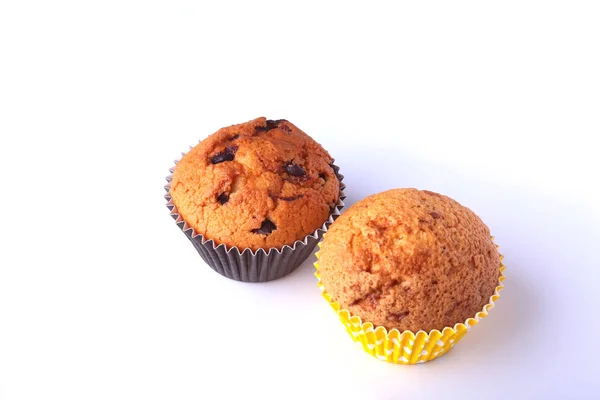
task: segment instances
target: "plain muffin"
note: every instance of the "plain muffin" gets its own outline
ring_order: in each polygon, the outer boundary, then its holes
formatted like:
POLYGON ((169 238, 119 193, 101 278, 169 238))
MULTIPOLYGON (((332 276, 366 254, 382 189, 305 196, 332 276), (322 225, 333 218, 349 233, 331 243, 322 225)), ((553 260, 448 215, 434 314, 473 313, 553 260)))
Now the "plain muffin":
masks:
POLYGON ((302 239, 322 226, 327 221, 339 198, 340 184, 332 165, 333 159, 316 141, 288 121, 258 118, 249 122, 223 128, 202 141, 188 152, 176 166, 170 186, 170 194, 180 216, 199 234, 214 241, 216 245, 222 244, 255 250, 281 247, 302 239))
POLYGON ((414 189, 395 189, 370 196, 352 206, 332 224, 322 243, 319 255, 319 270, 323 286, 335 302, 364 321, 390 329, 417 331, 442 330, 475 316, 489 301, 499 283, 500 267, 500 256, 487 227, 472 211, 448 197, 433 192, 414 189))

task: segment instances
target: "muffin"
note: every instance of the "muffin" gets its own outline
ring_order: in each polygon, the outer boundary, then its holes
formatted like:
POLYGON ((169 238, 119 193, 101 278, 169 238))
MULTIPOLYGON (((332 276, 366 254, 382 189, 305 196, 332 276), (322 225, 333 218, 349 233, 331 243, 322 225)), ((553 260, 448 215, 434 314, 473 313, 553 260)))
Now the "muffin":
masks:
POLYGON ((207 263, 219 272, 231 278, 246 281, 263 281, 278 278, 290 272, 307 258, 327 227, 339 213, 342 206, 340 175, 330 155, 313 139, 288 121, 258 118, 248 122, 223 128, 208 137, 193 148, 177 163, 166 189, 169 208, 207 263))
POLYGON ((322 244, 318 257, 318 276, 326 297, 337 310, 356 340, 366 340, 359 335, 379 332, 375 342, 383 342, 388 338, 390 347, 381 349, 380 357, 395 362, 405 363, 429 360, 451 348, 468 327, 486 314, 501 286, 501 257, 486 225, 470 210, 448 197, 432 192, 413 189, 396 189, 370 196, 352 206, 331 226, 322 244), (395 345, 403 334, 407 337, 409 346, 395 345), (422 339, 417 354, 413 348, 416 336, 422 339), (396 361, 392 356, 397 347, 396 361))

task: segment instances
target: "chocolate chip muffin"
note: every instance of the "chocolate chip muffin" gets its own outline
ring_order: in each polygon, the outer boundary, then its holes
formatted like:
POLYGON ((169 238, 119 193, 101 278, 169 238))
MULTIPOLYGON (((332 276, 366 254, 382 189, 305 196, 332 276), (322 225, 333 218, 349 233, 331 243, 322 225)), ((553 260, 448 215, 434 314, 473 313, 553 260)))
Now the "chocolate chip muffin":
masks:
POLYGON ((331 226, 322 243, 318 267, 322 285, 333 301, 364 321, 390 329, 428 332, 433 329, 441 330, 472 318, 488 304, 499 283, 501 263, 497 247, 492 241, 488 227, 472 211, 446 196, 431 192, 412 189, 395 189, 368 197, 352 206, 331 226))
POLYGON ((291 246, 319 228, 328 220, 340 198, 340 183, 333 166, 331 156, 313 139, 288 121, 259 118, 248 122, 220 129, 190 150, 175 167, 169 190, 173 203, 182 219, 199 234, 219 244, 255 251, 259 249, 280 248, 286 245, 291 246))

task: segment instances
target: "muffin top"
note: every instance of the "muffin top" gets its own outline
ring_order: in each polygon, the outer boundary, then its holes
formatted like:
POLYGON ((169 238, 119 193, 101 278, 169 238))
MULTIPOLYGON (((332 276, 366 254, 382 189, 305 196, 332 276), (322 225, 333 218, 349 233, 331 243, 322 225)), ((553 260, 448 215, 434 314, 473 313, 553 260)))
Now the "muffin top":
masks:
POLYGON ((500 265, 499 253, 491 238, 489 229, 472 211, 448 197, 432 192, 413 189, 395 189, 370 196, 352 206, 333 223, 323 241, 319 255, 319 270, 324 288, 342 308, 368 322, 391 329, 418 331, 442 330, 475 316, 488 302, 498 284, 500 265))
POLYGON ((325 223, 339 198, 339 181, 332 166, 333 159, 321 146, 305 133, 286 120, 267 120, 263 117, 245 123, 223 128, 202 141, 187 153, 176 166, 170 186, 170 193, 179 214, 196 232, 218 244, 255 250, 282 247, 303 239, 325 223))

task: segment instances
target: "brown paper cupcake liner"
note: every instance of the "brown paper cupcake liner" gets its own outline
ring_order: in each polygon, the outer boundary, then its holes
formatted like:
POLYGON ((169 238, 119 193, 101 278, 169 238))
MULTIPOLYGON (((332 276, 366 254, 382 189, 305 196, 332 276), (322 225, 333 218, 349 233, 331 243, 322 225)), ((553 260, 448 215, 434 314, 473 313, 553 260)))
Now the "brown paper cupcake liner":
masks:
MULTIPOLYGON (((284 245, 281 249, 277 248, 261 249, 254 251, 248 248, 242 249, 234 246, 230 247, 223 244, 217 245, 213 240, 209 239, 198 233, 183 220, 172 200, 169 190, 175 167, 170 168, 170 174, 166 179, 168 183, 164 187, 166 191, 165 197, 170 213, 177 225, 191 242, 202 258, 213 270, 226 277, 235 280, 245 282, 265 282, 277 279, 289 274, 297 268, 312 254, 317 243, 322 239, 323 235, 339 215, 344 206, 345 192, 345 186, 342 181, 344 176, 339 173, 339 166, 331 164, 340 183, 339 199, 327 221, 310 235, 305 236, 302 240, 298 240, 291 245, 284 245)), ((175 164, 180 161, 176 159, 175 164)))

